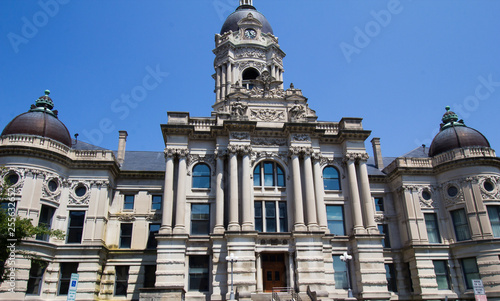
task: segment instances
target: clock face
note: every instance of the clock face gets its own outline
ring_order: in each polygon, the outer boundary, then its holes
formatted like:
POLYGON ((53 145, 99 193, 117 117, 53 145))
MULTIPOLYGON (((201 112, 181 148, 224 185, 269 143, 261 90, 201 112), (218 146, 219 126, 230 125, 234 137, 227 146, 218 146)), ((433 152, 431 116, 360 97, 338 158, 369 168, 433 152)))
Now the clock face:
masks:
POLYGON ((253 29, 246 29, 244 35, 245 33, 245 37, 251 39, 255 39, 257 35, 257 32, 253 29))

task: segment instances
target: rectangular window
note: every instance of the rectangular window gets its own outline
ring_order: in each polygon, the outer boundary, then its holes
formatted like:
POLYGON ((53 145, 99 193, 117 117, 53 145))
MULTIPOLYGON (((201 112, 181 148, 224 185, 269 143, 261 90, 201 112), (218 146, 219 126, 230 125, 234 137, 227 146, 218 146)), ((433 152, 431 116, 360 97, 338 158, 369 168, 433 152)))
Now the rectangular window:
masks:
POLYGON ((147 249, 155 249, 157 246, 157 242, 155 236, 159 231, 161 224, 153 223, 149 225, 149 235, 147 243, 147 249))
POLYGON ((191 209, 191 235, 208 235, 210 232, 210 204, 192 204, 191 209))
MULTIPOLYGON (((56 209, 50 206, 42 205, 41 208, 39 218, 38 226, 43 226, 50 230, 51 228, 52 221, 55 210, 56 209)), ((37 240, 48 241, 50 237, 48 234, 38 234, 36 237, 37 240)))
POLYGON ((274 186, 274 172, 273 163, 271 162, 265 162, 264 165, 264 186, 274 186))
POLYGON ((334 277, 335 283, 335 288, 338 289, 348 289, 347 266, 347 264, 340 259, 340 255, 334 255, 333 258, 334 277))
POLYGON ((134 205, 135 195, 125 195, 124 198, 124 204, 123 209, 126 210, 132 210, 134 209, 134 205))
POLYGON ((280 232, 287 232, 288 230, 288 226, 287 209, 286 202, 279 202, 279 210, 280 232))
POLYGON ((115 288, 114 295, 117 296, 127 296, 128 281, 129 273, 129 266, 115 266, 115 288))
POLYGON ((131 244, 132 232, 133 224, 131 223, 122 223, 120 226, 120 248, 131 248, 131 244))
POLYGON ((201 255, 195 255, 197 256, 191 255, 193 256, 189 256, 189 291, 199 291, 204 292, 208 291, 209 287, 209 256, 201 255))
POLYGON ((260 169, 261 164, 259 164, 255 167, 254 172, 254 176, 253 174, 254 182, 254 186, 261 186, 261 167, 260 169))
POLYGON ((425 222, 426 226, 429 243, 441 243, 441 240, 438 225, 437 215, 434 213, 424 213, 425 222))
POLYGON ((344 218, 343 210, 343 206, 339 205, 327 205, 326 207, 327 211, 327 215, 328 227, 330 231, 331 234, 339 235, 341 236, 345 235, 344 218))
POLYGON ((78 263, 60 263, 59 284, 58 295, 67 295, 68 293, 72 273, 77 273, 78 267, 78 263))
POLYGON ((276 210, 275 206, 276 206, 275 202, 265 202, 265 208, 266 228, 266 232, 277 232, 276 225, 276 210))
POLYGON ((29 295, 40 295, 40 292, 42 284, 43 274, 44 274, 47 263, 43 262, 35 261, 31 260, 31 267, 29 273, 29 278, 27 286, 26 294, 29 295))
POLYGON ((255 203, 254 201, 255 220, 255 230, 259 232, 263 232, 263 228, 262 209, 262 202, 256 201, 255 203))
POLYGON ((404 267, 405 267, 405 272, 407 276, 404 280, 405 280, 405 284, 407 288, 408 288, 410 292, 414 292, 412 277, 411 269, 410 264, 411 263, 407 262, 404 267))
POLYGON ((67 235, 67 243, 81 243, 82 236, 85 219, 85 211, 70 211, 69 216, 68 228, 67 235))
POLYGON ((382 244, 384 248, 390 248, 391 246, 389 233, 389 229, 387 224, 379 224, 378 227, 380 233, 384 235, 384 238, 382 240, 382 244))
POLYGON ((388 283, 387 286, 389 291, 392 292, 397 292, 396 273, 395 268, 393 263, 386 263, 385 266, 387 282, 388 283))
POLYGON ((382 197, 375 197, 374 199, 375 203, 375 207, 376 211, 381 212, 385 211, 384 210, 384 202, 382 197))
POLYGON ((145 265, 144 268, 144 283, 143 287, 146 288, 153 288, 155 287, 156 279, 156 270, 157 266, 155 265, 145 265))
POLYGON ((154 210, 161 210, 162 202, 162 196, 160 195, 153 195, 152 198, 152 202, 151 209, 154 210))
POLYGON ((472 279, 481 279, 479 273, 479 271, 477 265, 476 258, 472 257, 474 258, 467 258, 461 259, 462 270, 464 275, 464 279, 466 284, 466 288, 469 289, 473 289, 472 279))
POLYGON ((493 236, 496 237, 500 237, 500 206, 487 206, 488 213, 490 221, 491 226, 493 231, 493 236))
POLYGON ((450 276, 448 267, 447 262, 446 260, 433 260, 434 269, 436 276, 436 280, 438 285, 438 289, 441 290, 447 290, 451 289, 450 284, 450 276))
POLYGON ((459 209, 450 212, 452 217, 453 225, 455 230, 457 242, 458 241, 468 240, 472 238, 471 237, 468 223, 466 213, 464 209, 459 209))

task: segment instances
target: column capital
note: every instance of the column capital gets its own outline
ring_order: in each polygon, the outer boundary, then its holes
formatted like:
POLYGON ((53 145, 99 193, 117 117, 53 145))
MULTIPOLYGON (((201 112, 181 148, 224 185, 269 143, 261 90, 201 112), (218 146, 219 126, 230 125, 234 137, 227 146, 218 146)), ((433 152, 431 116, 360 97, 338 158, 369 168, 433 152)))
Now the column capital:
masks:
POLYGON ((314 152, 313 148, 311 147, 295 146, 291 146, 289 149, 289 155, 290 157, 295 156, 311 156, 314 152))
POLYGON ((344 162, 351 161, 367 161, 369 157, 369 156, 367 153, 363 152, 348 152, 350 153, 346 153, 344 157, 344 162))
POLYGON ((227 156, 228 152, 228 150, 227 149, 217 148, 214 152, 215 157, 217 158, 221 158, 221 159, 227 156))
POLYGON ((236 153, 246 155, 250 155, 252 151, 252 147, 249 145, 241 145, 229 144, 227 148, 227 152, 231 154, 234 153, 236 153))
POLYGON ((164 152, 165 158, 184 157, 185 157, 189 154, 189 150, 185 148, 165 148, 164 152))

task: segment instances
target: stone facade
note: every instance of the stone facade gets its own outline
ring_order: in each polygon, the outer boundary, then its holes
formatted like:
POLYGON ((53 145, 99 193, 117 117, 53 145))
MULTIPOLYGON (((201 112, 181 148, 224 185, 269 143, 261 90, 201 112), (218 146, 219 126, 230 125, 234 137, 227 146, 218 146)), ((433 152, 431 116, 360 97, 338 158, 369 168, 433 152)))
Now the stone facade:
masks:
POLYGON ((79 273, 77 300, 228 300, 231 292, 231 272, 234 278, 234 289, 237 300, 270 300, 273 288, 286 287, 287 293, 298 293, 302 300, 330 300, 349 299, 349 286, 357 300, 393 300, 474 299, 469 279, 482 279, 489 300, 500 300, 500 160, 488 146, 458 147, 429 158, 425 145, 399 158, 383 158, 378 137, 372 140, 374 159, 368 158, 365 143, 371 132, 363 128, 361 118, 344 118, 337 122, 320 122, 300 89, 283 87, 283 53, 274 34, 263 31, 264 24, 249 0, 245 0, 238 10, 246 13, 237 23, 239 30, 216 35, 214 75, 216 96, 211 117, 193 118, 186 112, 168 112, 168 123, 161 125, 165 146, 164 152, 131 152, 126 150, 127 132, 121 131, 117 153, 74 140, 72 147, 50 138, 19 133, 0 136, 0 164, 5 167, 1 176, 14 182, 9 196, 15 201, 18 215, 66 232, 66 240, 40 237, 23 240, 20 249, 37 255, 46 267, 37 272, 35 261, 18 253, 15 289, 11 292, 7 281, 0 288, 0 300, 66 300, 68 274, 79 273), (354 258, 346 264, 339 259, 345 251, 354 258), (237 258, 232 267, 225 258, 231 254, 237 258))

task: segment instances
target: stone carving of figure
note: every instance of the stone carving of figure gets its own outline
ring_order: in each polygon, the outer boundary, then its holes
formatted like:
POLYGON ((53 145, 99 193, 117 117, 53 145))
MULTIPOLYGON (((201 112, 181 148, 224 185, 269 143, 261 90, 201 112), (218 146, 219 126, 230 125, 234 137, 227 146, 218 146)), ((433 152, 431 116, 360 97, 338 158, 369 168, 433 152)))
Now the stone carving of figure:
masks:
POLYGON ((305 112, 304 106, 297 103, 295 103, 289 111, 289 116, 292 118, 296 119, 304 117, 306 110, 305 112))
POLYGON ((239 101, 232 106, 232 115, 239 116, 245 116, 248 107, 249 106, 245 105, 239 101))

